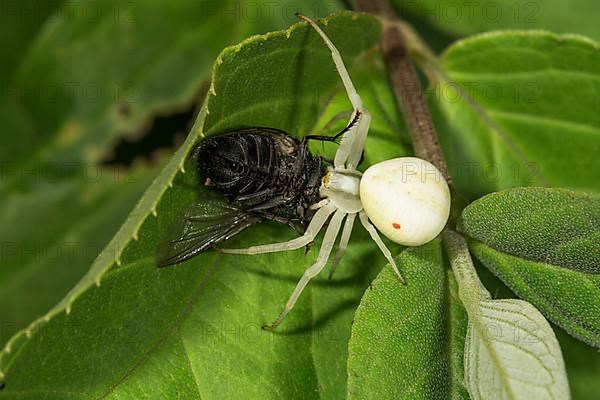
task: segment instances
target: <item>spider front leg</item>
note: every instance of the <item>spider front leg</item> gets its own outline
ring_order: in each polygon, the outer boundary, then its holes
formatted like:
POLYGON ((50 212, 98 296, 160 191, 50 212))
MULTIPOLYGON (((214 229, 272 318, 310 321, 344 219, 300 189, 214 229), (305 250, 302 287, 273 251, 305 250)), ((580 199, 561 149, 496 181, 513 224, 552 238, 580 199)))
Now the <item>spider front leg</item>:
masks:
POLYGON ((347 133, 350 142, 346 164, 346 169, 355 169, 359 165, 362 158, 365 142, 370 128, 371 120, 371 114, 365 109, 363 109, 361 118, 355 128, 355 132, 347 133))
POLYGON ((264 325, 263 329, 271 331, 278 327, 285 317, 294 306, 300 295, 312 278, 316 276, 322 271, 326 264, 330 255, 337 236, 341 228, 342 221, 346 214, 346 213, 338 209, 335 213, 328 226, 318 255, 317 262, 306 270, 287 302, 284 309, 275 322, 269 325, 264 325))
POLYGON ((315 22, 305 16, 298 14, 299 17, 310 24, 321 37, 325 44, 330 49, 333 60, 354 110, 353 116, 348 124, 349 128, 343 137, 335 157, 334 163, 335 169, 355 169, 360 161, 366 138, 370 126, 371 118, 369 113, 364 107, 360 96, 354 86, 340 54, 338 50, 333 43, 315 22), (355 122, 354 126, 350 126, 355 122))
POLYGON ((222 253, 237 254, 252 255, 275 252, 300 249, 313 241, 326 222, 330 215, 336 211, 336 206, 328 202, 322 202, 324 203, 319 203, 320 207, 311 220, 309 225, 303 235, 299 237, 286 242, 255 246, 243 249, 220 249, 222 253))

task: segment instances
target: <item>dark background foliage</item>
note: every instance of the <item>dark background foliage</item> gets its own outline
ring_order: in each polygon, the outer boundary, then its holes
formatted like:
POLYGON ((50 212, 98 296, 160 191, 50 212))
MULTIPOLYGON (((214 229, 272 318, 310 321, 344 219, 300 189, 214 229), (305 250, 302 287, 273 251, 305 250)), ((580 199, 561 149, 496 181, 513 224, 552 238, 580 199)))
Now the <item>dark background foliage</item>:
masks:
MULTIPOLYGON (((201 198, 191 163, 184 164, 185 153, 198 137, 249 124, 272 126, 299 135, 323 129, 334 115, 348 108, 327 54, 318 39, 303 28, 248 42, 221 55, 210 85, 213 64, 222 50, 253 35, 285 29, 296 22, 295 11, 319 18, 352 7, 353 3, 324 0, 280 1, 92 1, 4 0, 0 4, 0 237, 0 346, 7 345, 0 359, 0 377, 7 376, 0 398, 150 398, 152 390, 166 398, 262 396, 298 398, 395 397, 395 382, 412 382, 406 393, 421 393, 422 398, 466 398, 458 374, 465 315, 457 301, 454 277, 442 263, 439 242, 405 255, 407 276, 421 283, 406 292, 394 292, 382 274, 365 300, 377 304, 395 295, 390 310, 362 303, 357 318, 366 321, 353 331, 351 325, 361 297, 384 263, 363 232, 356 229, 350 250, 333 283, 318 279, 291 316, 286 335, 266 335, 255 328, 278 313, 299 274, 315 255, 272 255, 249 262, 208 253, 188 264, 158 273, 153 267, 152 253, 163 233, 185 207, 201 198), (425 369, 418 380, 401 372, 407 370, 405 359, 366 359, 360 348, 380 345, 388 352, 414 353, 411 362, 425 369), (399 343, 382 333, 388 315, 397 335, 408 336, 418 328, 422 333, 399 343), (94 261, 130 215, 118 246, 94 261), (101 270, 68 294, 95 264, 101 270), (398 366, 395 375, 381 373, 389 365, 398 366), (150 186, 144 203, 129 214, 150 186)), ((432 65, 418 59, 443 148, 463 198, 472 201, 489 192, 520 186, 554 186, 589 192, 600 192, 600 130, 599 107, 598 4, 594 0, 547 1, 394 1, 393 5, 440 58, 432 65), (469 35, 507 29, 527 30, 520 33, 480 36, 444 49, 469 35), (505 172, 503 178, 490 179, 485 168, 491 164, 505 172), (473 88, 468 97, 455 96, 456 84, 473 88), (554 35, 537 31, 586 35, 589 39, 554 35), (475 178, 467 172, 475 164, 475 178)), ((369 17, 334 19, 326 29, 341 50, 359 89, 375 118, 366 153, 366 164, 411 153, 410 142, 392 95, 377 47, 381 27, 369 17)), ((600 358, 596 351, 558 328, 574 399, 600 399, 600 358)), ((484 263, 509 255, 493 253, 494 239, 465 219, 463 227, 484 263)), ((265 225, 240 238, 238 244, 264 242, 295 234, 283 226, 265 225)), ((479 272, 494 297, 516 296, 482 265, 479 272)), ((520 296, 524 290, 509 272, 488 266, 520 296)), ((597 323, 588 331, 575 335, 597 345, 597 323)), ((572 333, 578 317, 563 324, 552 313, 545 316, 572 333)), ((588 291, 597 298, 598 284, 596 279, 588 291)))

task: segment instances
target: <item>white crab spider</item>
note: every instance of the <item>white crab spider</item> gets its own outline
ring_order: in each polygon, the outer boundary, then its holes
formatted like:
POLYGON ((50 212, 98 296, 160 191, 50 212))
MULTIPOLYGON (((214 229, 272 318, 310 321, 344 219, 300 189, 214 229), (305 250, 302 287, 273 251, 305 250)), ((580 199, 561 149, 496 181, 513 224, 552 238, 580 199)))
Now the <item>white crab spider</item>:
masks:
POLYGON ((353 115, 349 123, 350 127, 343 136, 334 159, 334 167, 329 169, 322 181, 320 193, 324 199, 311 207, 317 210, 303 235, 287 242, 255 246, 244 249, 221 249, 226 253, 251 255, 299 249, 311 243, 329 220, 317 261, 306 270, 276 321, 263 328, 271 330, 278 326, 293 307, 309 281, 322 271, 329 258, 338 233, 342 230, 339 246, 332 265, 330 276, 346 250, 356 216, 379 248, 400 280, 404 281, 390 252, 381 239, 373 224, 387 237, 394 242, 409 246, 421 245, 435 238, 445 226, 450 211, 450 195, 447 183, 437 169, 427 161, 410 157, 389 160, 373 165, 365 171, 364 175, 356 169, 360 161, 370 125, 371 118, 353 84, 337 48, 315 22, 304 16, 298 15, 314 28, 331 51, 332 57, 353 108, 353 115))

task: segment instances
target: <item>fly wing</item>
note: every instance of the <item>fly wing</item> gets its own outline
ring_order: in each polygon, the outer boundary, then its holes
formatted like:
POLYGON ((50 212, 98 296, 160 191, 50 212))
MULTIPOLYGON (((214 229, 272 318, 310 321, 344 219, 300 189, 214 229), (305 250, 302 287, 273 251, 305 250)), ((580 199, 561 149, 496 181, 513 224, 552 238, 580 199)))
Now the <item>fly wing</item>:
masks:
POLYGON ((157 254, 158 267, 173 265, 187 260, 207 250, 213 246, 236 235, 248 227, 260 221, 260 218, 249 214, 229 204, 223 199, 208 199, 187 209, 181 220, 175 225, 159 247, 157 254))

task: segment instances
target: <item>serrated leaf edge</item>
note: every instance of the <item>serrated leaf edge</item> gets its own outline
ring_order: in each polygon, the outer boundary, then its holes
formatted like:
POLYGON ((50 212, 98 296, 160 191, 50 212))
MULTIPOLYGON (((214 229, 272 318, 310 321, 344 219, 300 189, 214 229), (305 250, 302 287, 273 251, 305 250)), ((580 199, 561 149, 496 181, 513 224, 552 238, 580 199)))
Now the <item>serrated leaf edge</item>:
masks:
MULTIPOLYGON (((63 311, 70 315, 73 305, 79 296, 93 285, 100 286, 103 277, 114 264, 120 265, 120 258, 124 250, 132 240, 137 241, 139 229, 150 215, 157 217, 158 213, 156 208, 163 196, 173 185, 173 181, 179 172, 185 173, 184 162, 198 139, 204 137, 203 129, 206 118, 209 113, 210 99, 217 95, 213 85, 217 70, 227 55, 239 52, 243 46, 260 41, 265 41, 271 38, 285 36, 288 40, 294 30, 307 26, 306 22, 298 22, 285 30, 275 31, 252 36, 235 45, 229 46, 222 50, 214 62, 211 74, 211 84, 198 117, 185 141, 143 195, 117 233, 96 259, 88 272, 67 294, 64 298, 47 313, 34 321, 26 328, 19 331, 10 338, 0 353, 0 381, 4 379, 12 359, 18 355, 19 351, 33 333, 63 311)), ((331 19, 344 15, 350 16, 354 20, 365 14, 349 11, 342 11, 333 14, 324 19, 318 21, 326 26, 331 19)))

